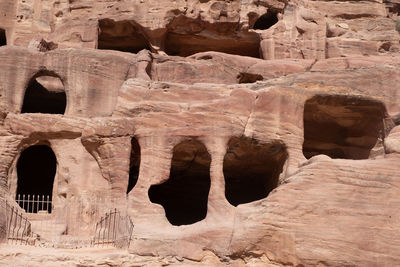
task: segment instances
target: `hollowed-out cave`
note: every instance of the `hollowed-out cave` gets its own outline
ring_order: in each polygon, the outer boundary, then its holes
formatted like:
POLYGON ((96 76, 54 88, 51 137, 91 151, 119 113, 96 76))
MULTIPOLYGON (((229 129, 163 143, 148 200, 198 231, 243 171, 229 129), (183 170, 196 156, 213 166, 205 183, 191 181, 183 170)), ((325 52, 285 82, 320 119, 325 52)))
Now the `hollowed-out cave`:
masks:
POLYGON ((127 190, 127 194, 133 189, 136 184, 138 180, 140 165, 141 157, 141 153, 139 144, 136 138, 132 138, 131 141, 131 150, 130 161, 129 180, 127 190))
POLYGON ((384 105, 380 102, 375 100, 353 96, 331 95, 317 95, 306 101, 304 109, 304 133, 303 154, 307 159, 319 154, 325 154, 332 158, 355 159, 368 159, 371 150, 377 143, 382 141, 384 137, 384 120, 386 112, 384 105))
MULTIPOLYGON (((22 199, 24 194, 26 200, 29 194, 31 201, 34 195, 36 200, 39 195, 41 200, 44 195, 46 200, 48 195, 50 201, 52 198, 54 179, 56 173, 57 163, 56 157, 52 149, 46 145, 36 145, 26 148, 21 154, 17 163, 17 174, 18 178, 17 185, 17 198, 19 194, 20 199, 22 199)), ((38 212, 36 210, 47 209, 46 204, 38 203, 30 203, 30 212, 38 212)), ((26 201, 24 206, 21 202, 20 206, 25 209, 29 208, 26 201)), ((51 204, 48 209, 51 213, 51 204)))
POLYGON ((115 21, 111 19, 103 19, 99 21, 98 45, 98 49, 112 50, 116 50, 124 52, 138 53, 140 51, 144 49, 151 50, 149 43, 141 31, 139 26, 133 21, 127 20, 119 21, 115 21))
POLYGON ((0 46, 4 46, 7 45, 6 33, 4 29, 0 28, 0 46))
POLYGON ((185 33, 169 32, 166 37, 165 44, 165 52, 169 55, 186 57, 197 53, 211 51, 221 52, 229 54, 259 58, 260 58, 260 41, 259 36, 255 33, 236 33, 236 36, 228 35, 224 36, 223 34, 211 31, 205 30, 203 32, 197 33, 191 33, 189 34, 185 33))
POLYGON ((152 185, 149 190, 149 197, 152 202, 160 204, 164 207, 168 221, 174 225, 185 225, 194 223, 202 220, 206 217, 207 211, 208 194, 210 187, 210 171, 211 157, 203 143, 195 139, 191 139, 182 142, 174 147, 169 179, 164 183, 157 185, 152 185))
POLYGON ((278 12, 273 10, 268 10, 267 13, 266 13, 258 18, 254 24, 253 29, 264 30, 268 29, 274 25, 279 21, 278 18, 278 12))
POLYGON ((31 79, 25 92, 21 113, 39 113, 60 114, 64 114, 65 112, 67 102, 63 84, 60 78, 59 78, 54 75, 41 74, 37 75, 31 79))
POLYGON ((223 171, 225 179, 225 195, 230 204, 234 206, 255 201, 265 198, 273 189, 277 187, 279 180, 279 176, 282 171, 288 155, 286 147, 282 142, 277 141, 266 143, 262 143, 255 139, 244 137, 232 137, 229 141, 227 151, 224 158, 223 165, 223 171))

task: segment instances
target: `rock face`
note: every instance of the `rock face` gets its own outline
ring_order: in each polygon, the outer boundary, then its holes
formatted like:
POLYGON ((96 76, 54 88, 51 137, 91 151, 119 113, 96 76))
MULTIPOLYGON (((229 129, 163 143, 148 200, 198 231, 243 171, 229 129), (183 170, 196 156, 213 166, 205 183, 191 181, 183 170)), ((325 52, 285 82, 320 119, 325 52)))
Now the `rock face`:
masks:
MULTIPOLYGON (((116 264, 129 266, 135 254, 147 259, 139 264, 270 266, 395 266, 400 263, 400 186, 398 162, 400 158, 400 103, 399 4, 395 1, 218 1, 214 0, 164 1, 123 0, 119 1, 22 1, 0 0, 0 242, 9 239, 5 201, 30 219, 33 232, 38 224, 49 226, 40 233, 41 239, 54 246, 72 245, 77 240, 89 240, 96 232, 96 224, 107 211, 116 209, 122 214, 130 217, 135 225, 128 250, 112 256, 116 264), (49 209, 34 203, 35 213, 13 201, 21 195, 48 195, 51 202, 49 209)), ((30 258, 29 254, 17 259, 9 254, 12 247, 5 245, 4 263, 30 258)), ((38 262, 44 252, 34 252, 31 256, 38 262)), ((83 254, 101 255, 101 251, 79 251, 83 254)), ((76 265, 69 255, 67 265, 76 265)), ((48 261, 63 261, 59 256, 48 261)), ((82 260, 91 263, 91 255, 82 260)))

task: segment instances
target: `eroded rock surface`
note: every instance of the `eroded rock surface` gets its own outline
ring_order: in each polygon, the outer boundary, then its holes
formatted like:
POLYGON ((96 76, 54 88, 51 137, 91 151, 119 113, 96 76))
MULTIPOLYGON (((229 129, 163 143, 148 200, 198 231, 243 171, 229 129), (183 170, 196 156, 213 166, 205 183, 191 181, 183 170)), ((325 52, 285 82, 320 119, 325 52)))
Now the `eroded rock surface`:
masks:
POLYGON ((2 244, 0 264, 58 265, 179 266, 396 266, 400 261, 400 190, 398 161, 400 157, 400 106, 399 3, 380 1, 173 1, 18 1, 0 0, 0 241, 6 243, 9 235, 5 202, 29 218, 33 231, 42 230, 37 237, 45 248, 30 247, 32 251, 7 244, 2 244), (96 232, 96 224, 105 212, 115 210, 130 217, 134 224, 131 241, 126 249, 86 249, 96 232), (27 194, 49 195, 52 202, 49 213, 24 211, 26 204, 20 206, 13 200, 27 194), (45 171, 35 175, 38 166, 45 171))

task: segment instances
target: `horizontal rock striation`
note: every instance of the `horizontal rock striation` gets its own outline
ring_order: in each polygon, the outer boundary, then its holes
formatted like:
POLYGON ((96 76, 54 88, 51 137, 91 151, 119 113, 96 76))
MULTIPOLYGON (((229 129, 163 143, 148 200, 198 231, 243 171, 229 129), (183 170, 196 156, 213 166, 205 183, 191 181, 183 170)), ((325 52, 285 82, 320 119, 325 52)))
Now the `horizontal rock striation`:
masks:
MULTIPOLYGON (((387 1, 169 1, 0 1, 0 219, 0 241, 6 242, 8 225, 3 206, 6 201, 32 221, 32 232, 43 221, 53 226, 53 236, 43 231, 41 242, 60 241, 53 246, 73 246, 80 240, 89 240, 96 232, 96 224, 104 213, 113 208, 130 217, 135 225, 128 251, 115 250, 112 262, 117 265, 139 264, 270 266, 396 266, 400 260, 400 233, 399 228, 400 184, 398 162, 400 158, 400 96, 398 89, 400 74, 398 3, 387 1), (42 194, 44 189, 52 199, 51 214, 25 212, 14 200, 20 194, 42 194), (46 171, 34 175, 38 165, 46 171)), ((1 263, 24 261, 30 257, 36 262, 45 251, 22 252, 21 257, 11 255, 12 245, 4 245, 1 263)), ((106 250, 79 249, 77 255, 86 263, 107 264, 90 258, 106 250)), ((70 256, 55 259, 49 256, 46 260, 77 264, 70 256)))

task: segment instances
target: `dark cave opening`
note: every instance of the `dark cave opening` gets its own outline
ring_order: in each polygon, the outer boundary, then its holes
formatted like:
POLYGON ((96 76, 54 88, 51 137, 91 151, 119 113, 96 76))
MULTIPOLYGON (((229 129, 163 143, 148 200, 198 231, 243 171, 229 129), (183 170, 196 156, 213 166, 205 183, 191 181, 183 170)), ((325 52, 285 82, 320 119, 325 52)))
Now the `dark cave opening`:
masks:
POLYGON ((224 158, 223 165, 223 171, 225 179, 225 195, 230 204, 236 206, 265 198, 272 190, 278 186, 279 180, 279 176, 287 159, 288 155, 286 147, 282 142, 276 141, 268 143, 262 143, 254 139, 246 137, 232 137, 229 141, 227 151, 224 158))
POLYGON ((44 75, 37 75, 31 79, 25 92, 21 113, 39 113, 60 114, 64 114, 65 112, 67 102, 63 84, 60 78, 54 76, 44 75))
POLYGON ((237 74, 237 79, 239 84, 242 83, 254 83, 258 81, 262 81, 264 79, 262 75, 258 74, 249 73, 243 72, 241 72, 238 76, 237 74))
MULTIPOLYGON (((31 201, 32 199, 39 200, 43 200, 41 196, 44 196, 44 200, 52 200, 53 187, 55 174, 56 174, 57 162, 56 157, 52 149, 46 145, 37 145, 26 148, 21 154, 17 163, 17 174, 18 178, 17 185, 17 198, 27 200, 29 194, 31 201)), ((40 202, 29 202, 25 201, 25 203, 20 202, 20 206, 29 212, 33 213, 37 213, 38 210, 47 210, 51 213, 51 204, 40 202)))
POLYGON ((0 28, 0 46, 4 46, 7 45, 6 32, 4 29, 0 28))
POLYGON ((386 7, 388 11, 389 14, 387 15, 390 16, 388 17, 399 16, 400 12, 400 4, 398 3, 386 3, 386 7))
POLYGON ((236 55, 260 58, 260 40, 257 34, 251 33, 242 34, 242 37, 227 35, 229 36, 218 38, 213 36, 218 34, 210 31, 204 30, 203 32, 197 33, 183 33, 169 32, 166 37, 165 44, 165 52, 171 56, 180 56, 184 57, 203 52, 213 51, 236 55))
POLYGON ((268 10, 267 13, 266 13, 258 18, 255 23, 253 27, 253 29, 261 30, 265 30, 268 29, 274 25, 279 21, 278 16, 278 12, 273 10, 268 10))
POLYGON ((188 225, 202 220, 206 217, 207 211, 208 195, 210 187, 210 171, 211 157, 203 143, 195 139, 191 139, 182 142, 174 147, 169 179, 164 183, 157 185, 152 185, 149 190, 149 197, 152 202, 160 204, 164 207, 168 221, 174 225, 188 225))
POLYGON ((130 161, 129 180, 127 190, 127 194, 133 189, 136 184, 138 180, 139 173, 140 167, 141 155, 140 146, 136 138, 132 138, 131 141, 131 150, 130 161))
POLYGON ((144 49, 151 50, 150 46, 148 41, 141 31, 139 26, 133 21, 126 20, 120 21, 115 21, 111 19, 103 19, 99 21, 98 45, 98 49, 111 50, 115 50, 123 52, 137 53, 144 49))
POLYGON ((353 96, 327 95, 317 95, 306 101, 304 109, 304 133, 303 154, 308 159, 315 155, 322 154, 328 155, 332 158, 355 159, 366 159, 369 157, 371 150, 377 143, 382 141, 384 137, 384 121, 386 110, 383 104, 379 101, 353 96))

